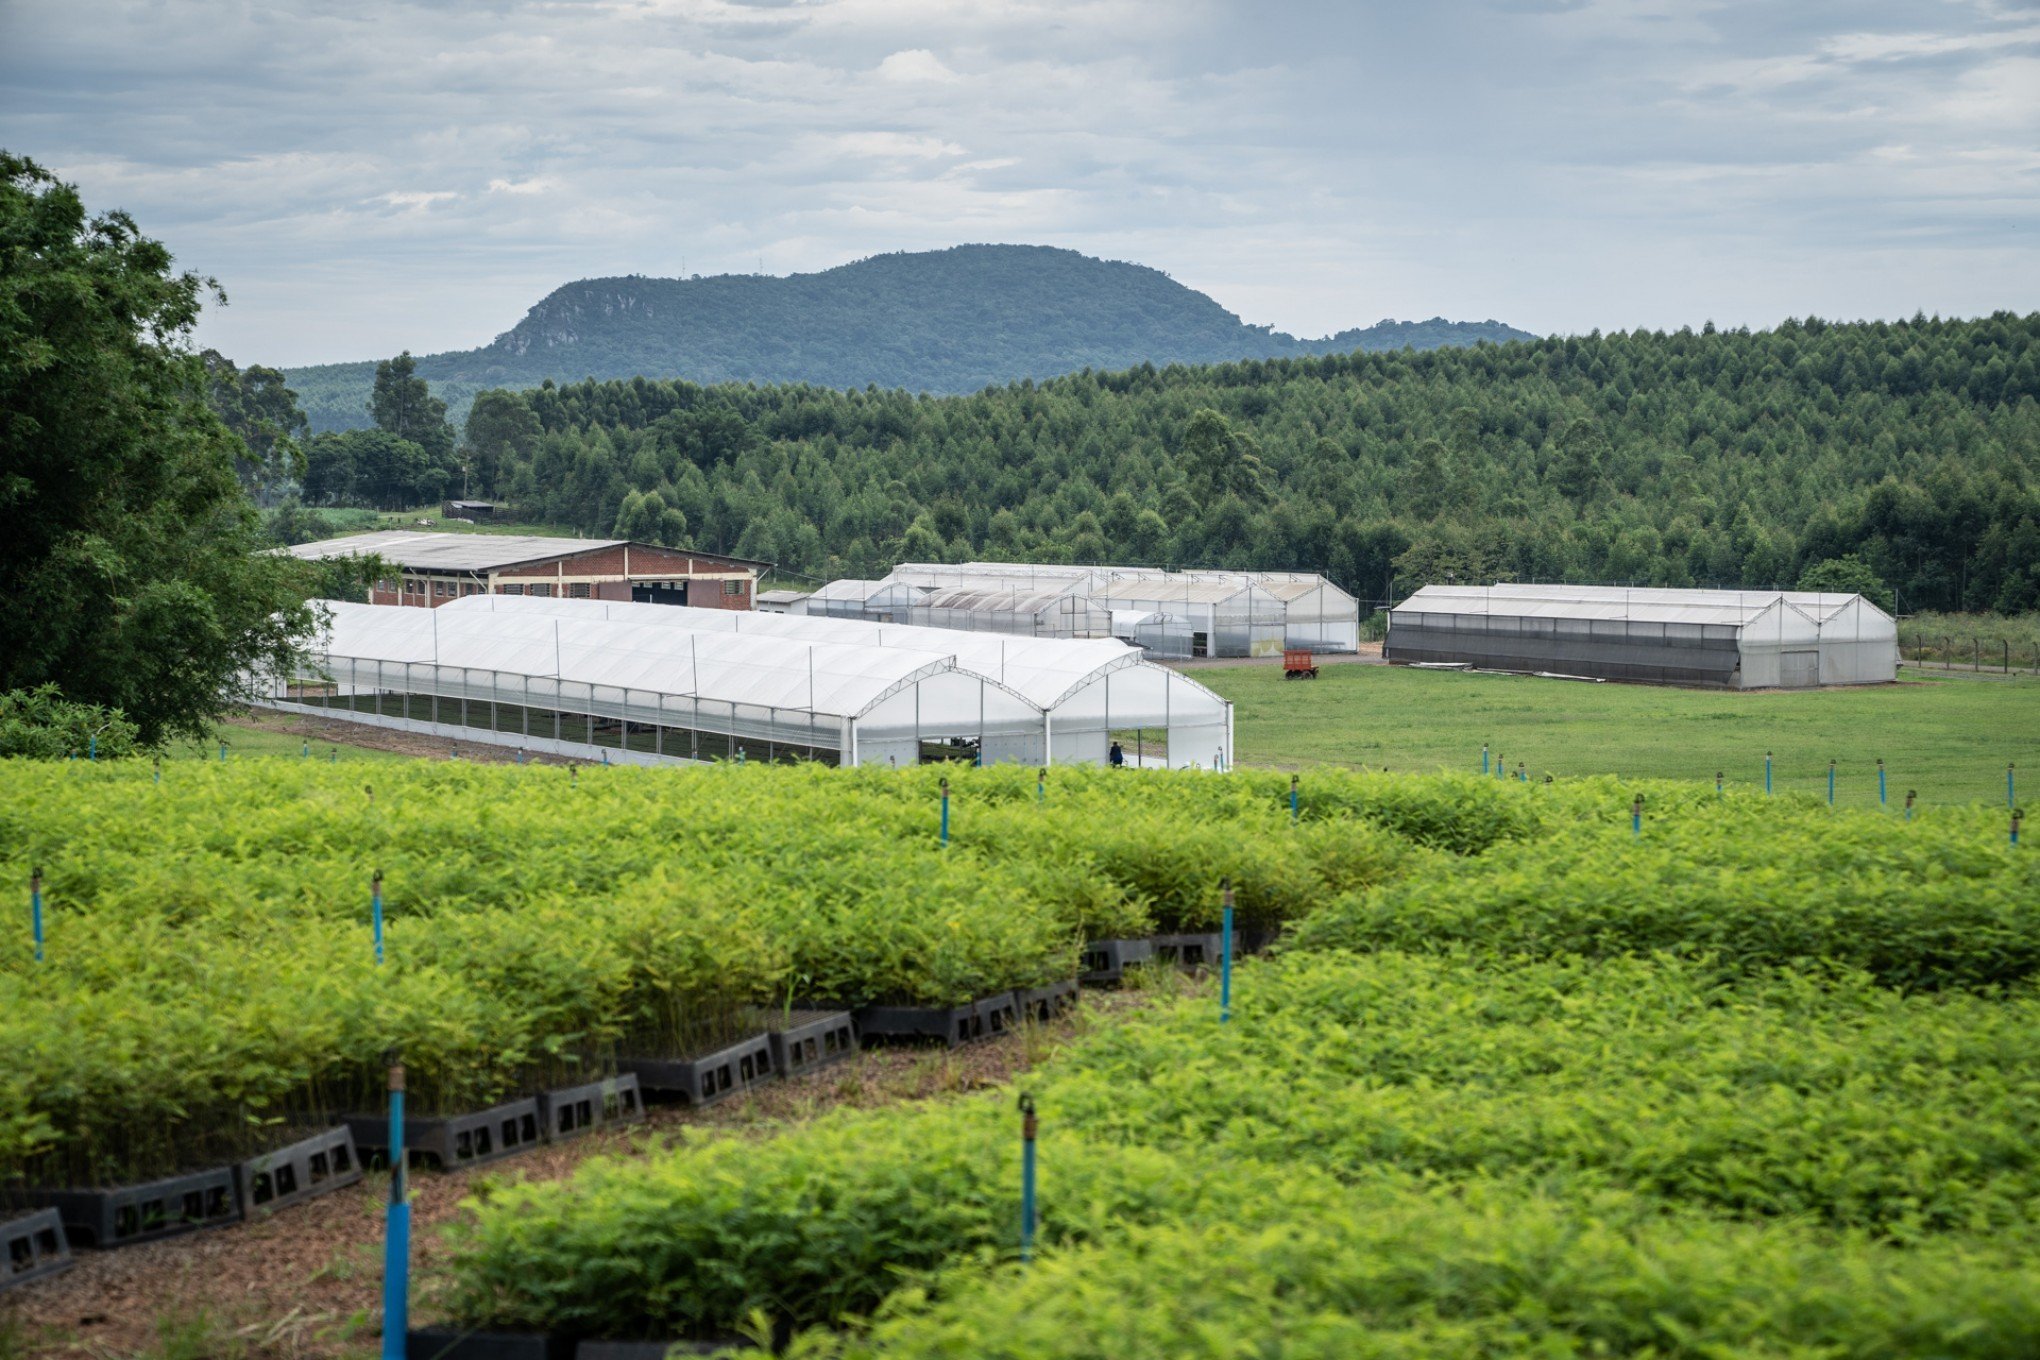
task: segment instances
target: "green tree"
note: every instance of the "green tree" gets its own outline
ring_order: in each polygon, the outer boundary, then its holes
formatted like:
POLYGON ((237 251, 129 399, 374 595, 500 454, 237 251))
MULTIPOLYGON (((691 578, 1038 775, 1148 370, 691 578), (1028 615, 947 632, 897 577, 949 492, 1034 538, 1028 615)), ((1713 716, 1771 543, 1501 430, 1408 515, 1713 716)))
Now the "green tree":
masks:
POLYGON ((494 388, 479 395, 472 406, 463 431, 463 444, 471 483, 468 490, 477 495, 495 496, 503 469, 512 463, 529 459, 541 435, 540 423, 528 404, 518 394, 494 388))
POLYGON ((1235 431, 1223 414, 1208 407, 1196 411, 1182 437, 1181 457, 1190 479, 1212 503, 1231 494, 1250 504, 1265 498, 1264 471, 1257 444, 1250 435, 1235 431))
POLYGON ((241 370, 216 350, 206 349, 200 354, 208 376, 208 399, 214 411, 241 441, 245 452, 235 460, 236 474, 258 504, 271 505, 306 476, 307 464, 302 441, 308 436, 309 424, 280 370, 253 364, 241 370))
POLYGON ((1859 594, 1887 611, 1893 608, 1892 594, 1889 587, 1868 564, 1853 553, 1821 561, 1809 567, 1801 574, 1797 586, 1798 590, 1845 594, 1859 594))
POLYGON ((173 270, 170 253, 121 212, 89 218, 76 191, 26 159, 0 151, 0 510, 8 527, 0 542, 0 690, 32 690, 54 683, 66 699, 122 711, 144 745, 206 731, 255 668, 288 666, 312 621, 301 563, 271 554, 233 467, 245 447, 206 405, 207 373, 188 341, 210 281, 173 270))

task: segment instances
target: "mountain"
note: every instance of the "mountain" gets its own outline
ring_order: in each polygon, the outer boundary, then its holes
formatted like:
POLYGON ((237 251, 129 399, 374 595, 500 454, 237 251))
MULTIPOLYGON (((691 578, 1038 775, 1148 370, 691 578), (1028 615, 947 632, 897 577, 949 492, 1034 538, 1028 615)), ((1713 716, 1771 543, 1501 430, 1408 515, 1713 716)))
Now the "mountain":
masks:
MULTIPOLYGON (((1041 246, 967 245, 939 251, 880 255, 810 275, 660 279, 637 276, 584 280, 559 287, 487 347, 420 357, 417 369, 459 419, 478 390, 593 378, 684 378, 699 382, 805 383, 834 388, 875 386, 948 394, 1082 370, 1461 345, 1535 338, 1500 322, 1388 321, 1310 341, 1246 323, 1212 299, 1151 268, 1041 246)), ((315 430, 365 426, 374 363, 360 362, 287 370, 315 430)))

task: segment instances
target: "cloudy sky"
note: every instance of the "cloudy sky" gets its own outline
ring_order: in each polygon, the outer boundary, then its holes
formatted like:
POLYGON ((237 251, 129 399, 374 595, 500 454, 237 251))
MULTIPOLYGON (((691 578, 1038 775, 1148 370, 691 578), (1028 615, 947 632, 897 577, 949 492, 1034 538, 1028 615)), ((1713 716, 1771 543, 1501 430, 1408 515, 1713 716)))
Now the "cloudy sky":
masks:
POLYGON ((1046 243, 1157 266, 1254 322, 1309 336, 1386 317, 1498 318, 1538 331, 1774 323, 1788 314, 1854 317, 2040 309, 2040 0, 1295 0, 350 0, 336 4, 173 0, 0 0, 0 142, 79 184, 93 207, 123 207, 231 296, 199 337, 245 362, 308 363, 485 344, 558 283, 593 275, 812 271, 877 252, 975 242, 1046 243))

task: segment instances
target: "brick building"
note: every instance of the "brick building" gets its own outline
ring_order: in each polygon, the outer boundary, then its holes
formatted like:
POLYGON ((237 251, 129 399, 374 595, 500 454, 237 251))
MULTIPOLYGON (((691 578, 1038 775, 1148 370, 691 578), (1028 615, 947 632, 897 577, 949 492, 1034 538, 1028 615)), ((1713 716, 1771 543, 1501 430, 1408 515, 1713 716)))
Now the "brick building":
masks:
POLYGON ((494 594, 647 602, 742 610, 754 609, 758 579, 770 564, 687 549, 675 549, 631 541, 383 530, 293 546, 285 551, 306 561, 375 554, 397 571, 393 577, 374 583, 370 603, 434 607, 465 595, 494 594))

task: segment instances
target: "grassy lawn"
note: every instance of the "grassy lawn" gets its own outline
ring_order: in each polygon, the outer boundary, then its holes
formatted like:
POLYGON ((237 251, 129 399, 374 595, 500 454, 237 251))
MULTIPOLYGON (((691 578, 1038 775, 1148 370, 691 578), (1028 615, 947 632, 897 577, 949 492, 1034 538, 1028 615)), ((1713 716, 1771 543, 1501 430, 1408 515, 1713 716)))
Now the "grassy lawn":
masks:
MULTIPOLYGON (((304 758, 305 738, 284 729, 287 721, 282 715, 268 713, 255 715, 254 726, 236 724, 220 726, 209 740, 176 742, 164 750, 165 759, 220 759, 219 743, 222 738, 228 742, 228 760, 262 757, 304 758)), ((411 760, 417 758, 404 753, 315 740, 310 743, 310 759, 324 761, 335 758, 342 762, 383 762, 411 760)))
POLYGON ((1943 677, 1905 680, 1896 685, 1827 691, 1736 693, 1338 665, 1326 667, 1316 682, 1287 682, 1275 666, 1200 670, 1193 677, 1235 703, 1236 740, 1244 763, 1291 768, 1330 762, 1415 771, 1478 770, 1484 741, 1513 769, 1521 760, 1532 778, 1600 773, 1711 780, 1718 769, 1732 782, 1761 786, 1765 750, 1775 752, 1774 788, 1825 795, 1827 761, 1837 760, 1837 803, 1876 804, 1875 760, 1886 761, 1893 807, 1911 787, 1925 803, 2004 799, 2006 763, 2016 761, 2027 784, 2021 803, 2040 793, 2040 681, 1943 677))

